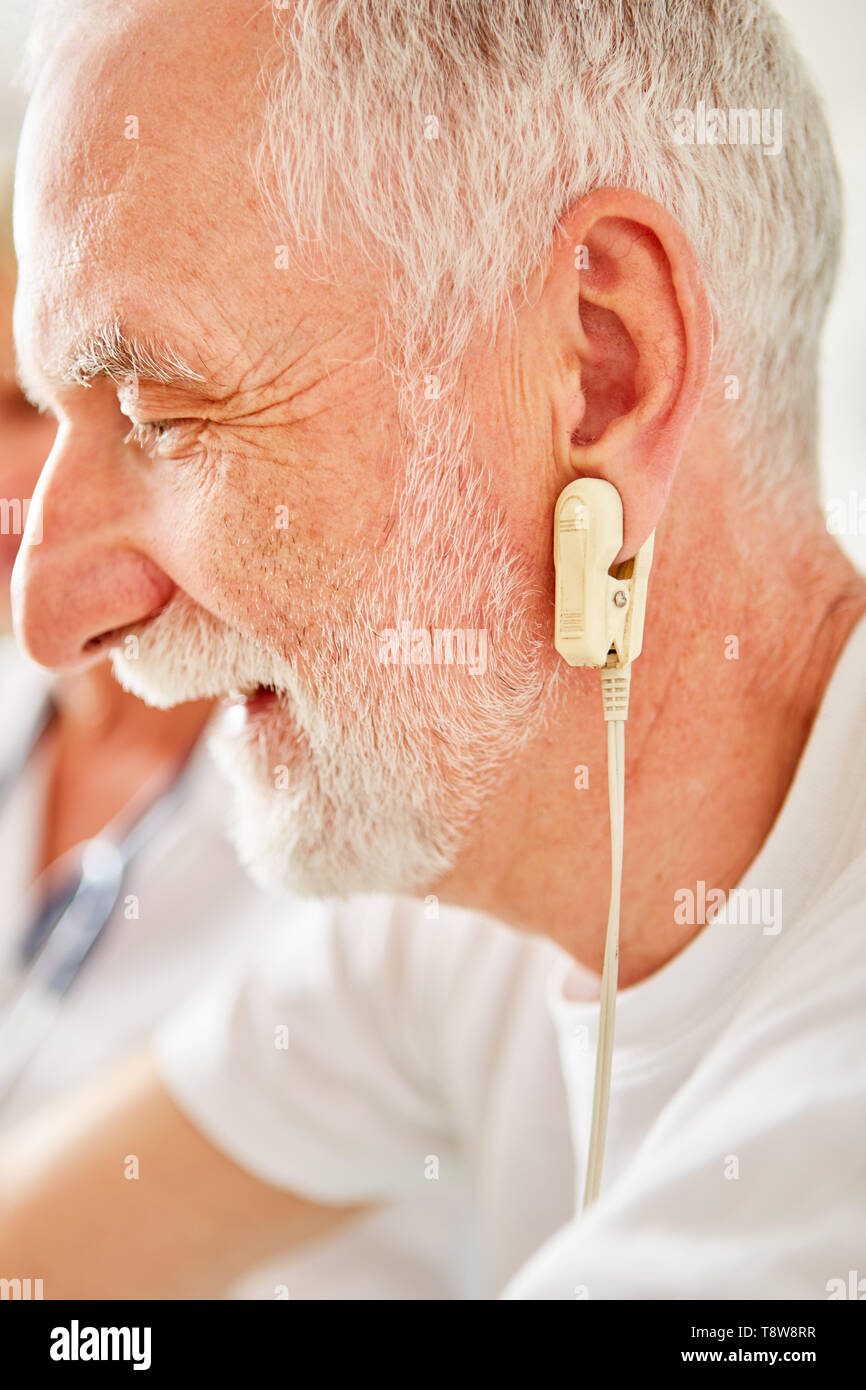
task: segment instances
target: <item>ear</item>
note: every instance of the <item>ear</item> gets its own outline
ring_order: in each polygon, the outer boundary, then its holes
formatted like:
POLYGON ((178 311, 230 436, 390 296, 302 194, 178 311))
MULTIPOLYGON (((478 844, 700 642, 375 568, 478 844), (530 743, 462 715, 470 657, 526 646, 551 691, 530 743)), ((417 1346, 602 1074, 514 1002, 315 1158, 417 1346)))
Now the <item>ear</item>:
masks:
POLYGON ((602 477, 616 486, 624 503, 624 543, 619 560, 630 558, 652 532, 661 517, 690 425, 700 405, 712 353, 712 321, 698 259, 677 221, 651 199, 630 190, 599 189, 582 200, 561 220, 538 307, 544 306, 544 333, 549 334, 558 378, 551 382, 555 458, 561 486, 578 476, 602 477))

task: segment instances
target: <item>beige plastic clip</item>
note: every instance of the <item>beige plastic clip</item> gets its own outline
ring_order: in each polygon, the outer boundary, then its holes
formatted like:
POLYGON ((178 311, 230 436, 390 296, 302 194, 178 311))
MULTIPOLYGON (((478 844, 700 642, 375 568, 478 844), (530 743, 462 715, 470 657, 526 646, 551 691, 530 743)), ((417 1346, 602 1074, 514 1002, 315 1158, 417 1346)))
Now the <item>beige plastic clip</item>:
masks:
POLYGON ((581 478, 567 485, 558 498, 554 516, 555 605, 555 647, 570 666, 626 666, 641 652, 648 578, 652 562, 654 533, 650 535, 634 557, 613 567, 613 560, 623 546, 623 510, 620 495, 613 485, 601 479, 581 478))

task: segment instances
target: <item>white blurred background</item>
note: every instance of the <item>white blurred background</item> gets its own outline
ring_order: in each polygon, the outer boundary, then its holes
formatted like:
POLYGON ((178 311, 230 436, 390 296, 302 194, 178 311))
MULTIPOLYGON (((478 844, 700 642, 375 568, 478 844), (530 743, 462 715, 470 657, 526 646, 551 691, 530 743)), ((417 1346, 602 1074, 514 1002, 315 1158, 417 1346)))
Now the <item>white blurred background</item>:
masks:
MULTIPOLYGON (((863 456, 866 433, 866 154, 866 81, 862 70, 866 51, 866 4, 861 0, 776 0, 777 7, 789 22, 826 104, 845 187, 846 205, 846 237, 842 271, 824 339, 822 376, 823 394, 822 451, 825 500, 845 500, 853 490, 863 505, 863 534, 839 535, 840 541, 866 571, 866 461, 863 456)), ((10 86, 33 5, 19 0, 0 0, 0 164, 8 153, 20 99, 10 86)))
POLYGON ((23 43, 35 4, 25 4, 20 0, 0 0, 0 158, 7 158, 14 147, 14 133, 21 111, 21 96, 12 89, 12 81, 21 55, 23 43))
MULTIPOLYGON (((861 0, 776 0, 776 7, 788 21, 824 100, 843 178, 845 197, 845 247, 841 274, 824 337, 822 372, 822 456, 825 500, 845 499, 853 489, 866 510, 866 313, 866 85, 863 68, 866 51, 866 4, 861 0)), ((866 514, 862 534, 837 537, 862 568, 866 571, 866 514)))

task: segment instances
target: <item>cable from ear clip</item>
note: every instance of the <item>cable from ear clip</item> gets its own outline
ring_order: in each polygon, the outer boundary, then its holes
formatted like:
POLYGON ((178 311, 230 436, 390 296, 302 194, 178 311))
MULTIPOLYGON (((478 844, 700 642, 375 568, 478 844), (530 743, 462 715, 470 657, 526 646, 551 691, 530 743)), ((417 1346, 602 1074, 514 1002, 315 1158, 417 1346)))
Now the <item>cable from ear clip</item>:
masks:
POLYGON ((583 1203, 585 1211, 597 1197, 601 1181, 609 1104, 616 1006, 624 829, 625 723, 628 716, 631 662, 642 648, 647 582, 653 556, 653 534, 631 560, 613 565, 623 541, 622 502, 616 489, 604 480, 584 478, 569 484, 558 497, 554 517, 555 605, 555 646, 568 664, 600 668, 604 717, 607 724, 607 750, 611 853, 611 887, 602 976, 592 1113, 583 1203))
POLYGON ((599 1023, 591 1121, 583 1204, 584 1211, 597 1199, 601 1181, 609 1106, 614 1038, 618 967, 624 825, 625 737, 631 667, 619 668, 611 663, 601 671, 604 716, 607 726, 607 751, 611 856, 611 885, 600 996, 599 1023))

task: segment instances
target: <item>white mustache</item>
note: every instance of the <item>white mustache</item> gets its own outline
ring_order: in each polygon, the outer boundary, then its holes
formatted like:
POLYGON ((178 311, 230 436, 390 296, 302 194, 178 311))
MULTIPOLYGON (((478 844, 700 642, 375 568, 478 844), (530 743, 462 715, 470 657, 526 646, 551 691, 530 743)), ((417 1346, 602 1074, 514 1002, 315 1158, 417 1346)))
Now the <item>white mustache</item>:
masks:
POLYGON ((227 626, 194 605, 186 595, 175 595, 163 611, 139 629, 131 628, 111 654, 114 675, 123 688, 156 708, 166 708, 195 700, 210 699, 259 686, 268 686, 289 698, 298 692, 297 674, 292 664, 259 642, 227 626))

